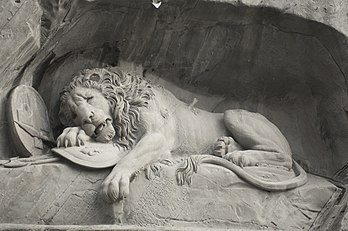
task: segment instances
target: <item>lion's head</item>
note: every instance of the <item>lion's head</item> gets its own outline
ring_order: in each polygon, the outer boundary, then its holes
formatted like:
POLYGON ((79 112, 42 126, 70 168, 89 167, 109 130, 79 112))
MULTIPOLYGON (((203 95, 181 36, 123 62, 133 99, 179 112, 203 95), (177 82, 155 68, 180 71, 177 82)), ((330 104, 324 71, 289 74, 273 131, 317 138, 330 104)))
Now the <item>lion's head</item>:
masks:
POLYGON ((142 79, 130 74, 125 74, 118 68, 109 69, 103 68, 95 68, 93 69, 87 69, 80 71, 64 89, 60 97, 60 108, 59 117, 62 123, 67 126, 81 126, 88 136, 94 136, 97 141, 104 142, 108 142, 113 139, 118 146, 128 148, 132 146, 136 138, 135 134, 139 120, 139 107, 146 107, 153 94, 151 87, 147 82, 142 79))

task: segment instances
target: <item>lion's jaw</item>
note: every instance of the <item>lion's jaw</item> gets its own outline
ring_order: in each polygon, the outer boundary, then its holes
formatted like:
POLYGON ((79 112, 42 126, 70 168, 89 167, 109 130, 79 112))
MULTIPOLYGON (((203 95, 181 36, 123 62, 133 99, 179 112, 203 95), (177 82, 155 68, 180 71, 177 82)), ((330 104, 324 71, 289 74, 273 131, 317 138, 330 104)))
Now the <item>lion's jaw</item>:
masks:
POLYGON ((87 135, 95 138, 97 142, 102 142, 106 143, 110 141, 114 138, 116 132, 112 124, 112 120, 108 118, 97 124, 89 123, 87 123, 83 124, 81 127, 86 133, 87 135))

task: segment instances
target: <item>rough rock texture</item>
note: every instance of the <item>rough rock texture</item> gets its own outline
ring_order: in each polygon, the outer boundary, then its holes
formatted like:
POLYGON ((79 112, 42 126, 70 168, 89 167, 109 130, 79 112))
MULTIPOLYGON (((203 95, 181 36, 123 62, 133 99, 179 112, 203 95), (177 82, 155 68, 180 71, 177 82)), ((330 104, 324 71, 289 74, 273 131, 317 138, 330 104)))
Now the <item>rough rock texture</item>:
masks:
MULTIPOLYGON (((345 37, 331 28, 309 20, 321 22, 347 34, 347 6, 342 0, 322 1, 221 1, 217 2, 201 1, 168 1, 157 10, 145 1, 102 1, 91 3, 81 1, 27 1, 2 3, 1 51, 3 64, 0 69, 1 76, 7 76, 6 80, 1 82, 2 109, 9 89, 20 81, 38 86, 49 63, 59 65, 71 59, 84 56, 66 75, 84 67, 112 65, 125 60, 143 66, 146 70, 186 88, 199 87, 210 93, 233 97, 226 97, 222 106, 216 101, 214 105, 200 105, 209 109, 221 110, 228 107, 241 107, 259 111, 270 117, 279 125, 290 140, 297 158, 308 165, 308 169, 321 174, 330 176, 347 162, 344 153, 347 136, 347 124, 346 117, 347 103, 345 77, 347 70, 345 37), (40 32, 41 42, 49 40, 42 48, 32 63, 25 65, 40 45, 40 32), (39 5, 44 9, 41 31, 39 19, 41 12, 39 5), (318 156, 323 160, 320 164, 315 161, 318 156), (27 67, 22 79, 21 71, 27 67), (275 7, 278 11, 268 8, 259 7, 275 7), (291 118, 282 118, 284 114, 291 118)), ((1 123, 2 128, 0 149, 2 158, 9 157, 6 123, 2 115, 1 123)))
MULTIPOLYGON (((80 0, 27 1, 0 1, 0 75, 0 159, 7 159, 11 152, 8 137, 4 106, 8 91, 20 83, 31 85, 39 89, 49 109, 52 124, 57 134, 61 128, 56 116, 58 94, 73 73, 83 68, 116 65, 136 71, 155 83, 167 87, 179 98, 189 103, 196 97, 200 100, 196 106, 212 111, 221 111, 227 108, 243 108, 262 113, 278 126, 289 140, 296 158, 311 172, 331 177, 340 169, 337 179, 347 183, 348 167, 341 169, 348 161, 346 151, 348 147, 347 94, 348 52, 347 42, 348 28, 348 6, 345 0, 254 0, 196 1, 172 0, 164 1, 160 9, 155 9, 148 0, 103 0, 92 2, 80 0)), ((112 208, 96 198, 98 185, 106 175, 106 171, 88 171, 75 166, 61 164, 0 171, 1 223, 93 224, 114 223, 112 208), (75 220, 69 220, 72 213, 75 220)), ((336 188, 322 179, 311 176, 309 184, 303 188, 279 196, 278 206, 287 208, 282 215, 299 219, 300 223, 295 220, 292 227, 307 229, 322 206, 336 188), (311 208, 295 207, 308 204, 311 208)), ((242 221, 250 227, 265 228, 286 227, 274 214, 264 214, 262 200, 251 210, 249 197, 246 201, 238 200, 229 208, 233 218, 221 221, 230 224, 242 221), (250 220, 238 216, 238 212, 248 212, 250 220), (232 209, 239 207, 240 202, 245 210, 233 213, 232 209)), ((132 185, 134 201, 139 201, 138 205, 125 204, 125 210, 132 211, 131 206, 145 205, 151 209, 156 208, 143 202, 142 195, 146 190, 135 189, 146 184, 160 195, 148 197, 159 203, 173 190, 178 190, 196 203, 193 194, 211 193, 210 188, 203 190, 199 187, 215 184, 207 180, 189 189, 185 186, 177 189, 172 181, 166 185, 157 177, 151 182, 143 182, 139 176, 132 185)), ((152 217, 129 215, 127 221, 171 225, 192 225, 196 220, 187 221, 185 214, 189 207, 187 202, 183 207, 173 207, 168 211, 161 210, 152 217)), ((213 214, 196 214, 191 217, 206 218, 204 225, 219 225, 213 214)), ((213 203, 223 203, 209 195, 206 206, 207 211, 216 211, 213 203)), ((233 194, 238 192, 221 190, 223 196, 237 198, 233 194)), ((276 197, 278 195, 261 193, 258 198, 276 197)), ((344 218, 343 227, 347 226, 348 219, 344 218)), ((183 197, 173 198, 182 202, 183 197)))
POLYGON ((9 144, 7 122, 5 116, 5 106, 8 93, 10 89, 18 84, 25 69, 34 54, 40 47, 40 22, 42 11, 36 1, 1 1, 0 4, 0 159, 5 159, 9 157, 11 152, 9 144))
POLYGON ((58 93, 69 80, 71 75, 81 68, 129 63, 140 66, 145 77, 152 76, 159 77, 189 91, 208 95, 217 95, 216 100, 208 105, 203 101, 196 106, 209 110, 220 111, 230 108, 243 108, 261 113, 278 125, 290 142, 296 159, 300 160, 307 170, 330 177, 347 162, 348 158, 345 154, 348 142, 348 124, 346 110, 348 104, 346 84, 347 60, 346 37, 327 26, 309 20, 268 8, 250 7, 244 5, 221 2, 199 1, 195 2, 177 1, 169 1, 158 10, 142 1, 131 3, 120 1, 116 3, 105 1, 84 6, 71 15, 71 20, 65 23, 41 50, 36 60, 41 64, 49 62, 50 65, 39 66, 31 65, 24 76, 23 81, 37 85, 50 110, 53 124, 57 124, 57 101, 58 93), (32 72, 40 74, 32 76, 32 72))
POLYGON ((322 23, 330 26, 341 32, 346 35, 348 35, 348 17, 347 13, 348 9, 348 6, 345 0, 310 0, 312 1, 294 0, 290 1, 286 0, 226 0, 222 2, 224 2, 244 4, 249 6, 268 7, 272 7, 280 10, 285 13, 294 14, 302 17, 308 19, 322 23))
MULTIPOLYGON (((297 229, 307 230, 320 216, 320 211, 327 203, 340 194, 341 190, 324 179, 310 175, 308 184, 300 188, 283 193, 270 193, 258 190, 240 180, 232 173, 220 167, 210 166, 202 166, 194 178, 191 186, 178 186, 175 180, 174 175, 177 166, 170 167, 162 165, 160 176, 156 176, 151 180, 146 180, 143 173, 137 176, 131 183, 130 194, 122 208, 122 203, 112 205, 104 203, 99 195, 99 186, 109 170, 93 170, 66 163, 59 163, 42 166, 29 166, 18 169, 10 169, 0 168, 0 175, 5 176, 0 178, 0 192, 1 196, 0 217, 0 223, 16 223, 62 225, 72 225, 113 224, 122 221, 124 225, 193 227, 236 228, 241 227, 256 228, 272 228, 292 230, 297 229)), ((257 170, 256 174, 271 178, 271 174, 261 170, 257 170)), ((288 174, 284 174, 282 178, 286 178, 288 174)), ((248 171, 256 170, 249 167, 248 171)), ((279 173, 283 170, 275 170, 279 173)))
POLYGON ((110 207, 96 197, 98 188, 102 180, 106 175, 106 171, 87 171, 76 166, 72 166, 67 164, 50 164, 43 166, 32 166, 19 169, 1 169, 1 204, 1 212, 0 223, 17 223, 46 224, 109 224, 113 222, 112 213, 108 214, 110 207))
POLYGON ((347 231, 348 229, 348 216, 347 215, 345 216, 344 217, 341 224, 341 230, 343 231, 347 231))
MULTIPOLYGON (((3 100, 11 86, 19 82, 41 86, 41 90, 49 107, 55 107, 57 94, 61 88, 51 86, 63 85, 69 76, 79 68, 109 65, 115 65, 126 61, 143 67, 145 75, 151 74, 166 79, 185 89, 211 95, 217 95, 216 100, 208 105, 198 104, 201 108, 218 111, 239 107, 263 113, 279 126, 291 143, 295 156, 311 171, 322 175, 331 176, 348 161, 344 151, 347 147, 347 108, 346 77, 347 67, 346 40, 345 36, 332 28, 307 19, 325 23, 347 34, 345 6, 343 1, 267 1, 191 1, 168 1, 157 10, 146 1, 99 1, 91 3, 81 0, 77 1, 38 1, 44 10, 42 21, 41 40, 46 41, 32 62, 21 68, 39 46, 39 27, 38 18, 41 12, 36 2, 9 3, 1 7, 6 11, 12 7, 19 10, 13 17, 9 13, 9 21, 2 30, 3 56, 7 64, 2 67, 13 65, 17 67, 3 68, 2 75, 10 77, 1 84, 3 100), (9 36, 13 36, 14 28, 21 28, 17 39, 5 40, 9 36), (19 12, 25 6, 29 8, 25 12, 35 12, 29 16, 19 12), (16 21, 16 14, 19 19, 28 19, 28 23, 16 21), (20 70, 24 70, 23 74, 17 75, 20 70), (19 47, 15 51, 9 47, 19 47)), ((9 154, 7 142, 6 123, 2 120, 3 129, 0 148, 5 149, 1 154, 5 159, 9 154)), ((52 118, 52 123, 57 123, 57 118, 52 118)))

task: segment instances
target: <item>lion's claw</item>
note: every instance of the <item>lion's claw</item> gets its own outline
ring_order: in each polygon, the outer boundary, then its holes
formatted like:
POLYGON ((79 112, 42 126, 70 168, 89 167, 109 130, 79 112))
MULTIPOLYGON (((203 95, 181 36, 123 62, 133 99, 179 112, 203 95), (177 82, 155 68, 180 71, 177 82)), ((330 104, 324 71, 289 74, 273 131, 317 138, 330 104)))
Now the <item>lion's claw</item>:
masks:
POLYGON ((80 146, 84 145, 89 138, 84 131, 79 127, 67 127, 69 128, 65 128, 61 135, 57 138, 57 147, 66 147, 64 148, 75 146, 80 146))
POLYGON ((109 185, 108 194, 110 202, 111 201, 116 201, 118 199, 119 195, 119 189, 117 185, 116 184, 118 183, 111 182, 109 185))
POLYGON ((107 202, 111 203, 117 201, 117 200, 126 198, 129 194, 129 184, 130 180, 128 174, 124 174, 120 173, 122 174, 117 174, 110 180, 107 178, 102 184, 102 195, 107 202))

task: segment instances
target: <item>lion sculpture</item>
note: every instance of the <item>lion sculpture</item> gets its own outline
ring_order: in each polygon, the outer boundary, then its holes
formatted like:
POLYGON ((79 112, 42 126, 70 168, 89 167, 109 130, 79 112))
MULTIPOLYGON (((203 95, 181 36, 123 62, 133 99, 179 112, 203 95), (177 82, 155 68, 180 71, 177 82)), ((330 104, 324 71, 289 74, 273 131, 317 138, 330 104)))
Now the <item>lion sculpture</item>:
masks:
POLYGON ((112 142, 120 148, 129 150, 128 154, 118 162, 102 184, 102 192, 108 201, 114 201, 126 197, 129 193, 130 178, 137 172, 159 161, 171 158, 175 155, 187 156, 185 166, 177 170, 177 179, 180 184, 191 181, 192 173, 196 171, 198 164, 205 163, 216 164, 227 168, 233 171, 244 180, 264 190, 275 191, 291 189, 306 184, 306 173, 292 158, 291 150, 287 141, 278 128, 262 115, 242 110, 228 110, 223 113, 213 113, 194 108, 179 100, 172 94, 164 88, 150 85, 147 81, 132 74, 126 74, 117 68, 95 68, 83 70, 75 76, 70 84, 66 86, 61 94, 60 112, 59 116, 62 123, 67 126, 57 140, 58 147, 82 145, 90 138, 100 142, 112 142), (293 168, 297 176, 288 180, 280 182, 272 182, 264 181, 248 174, 242 167, 247 166, 255 166, 261 164, 282 166, 288 169, 293 168), (216 155, 197 155, 204 153, 210 153, 216 155))

